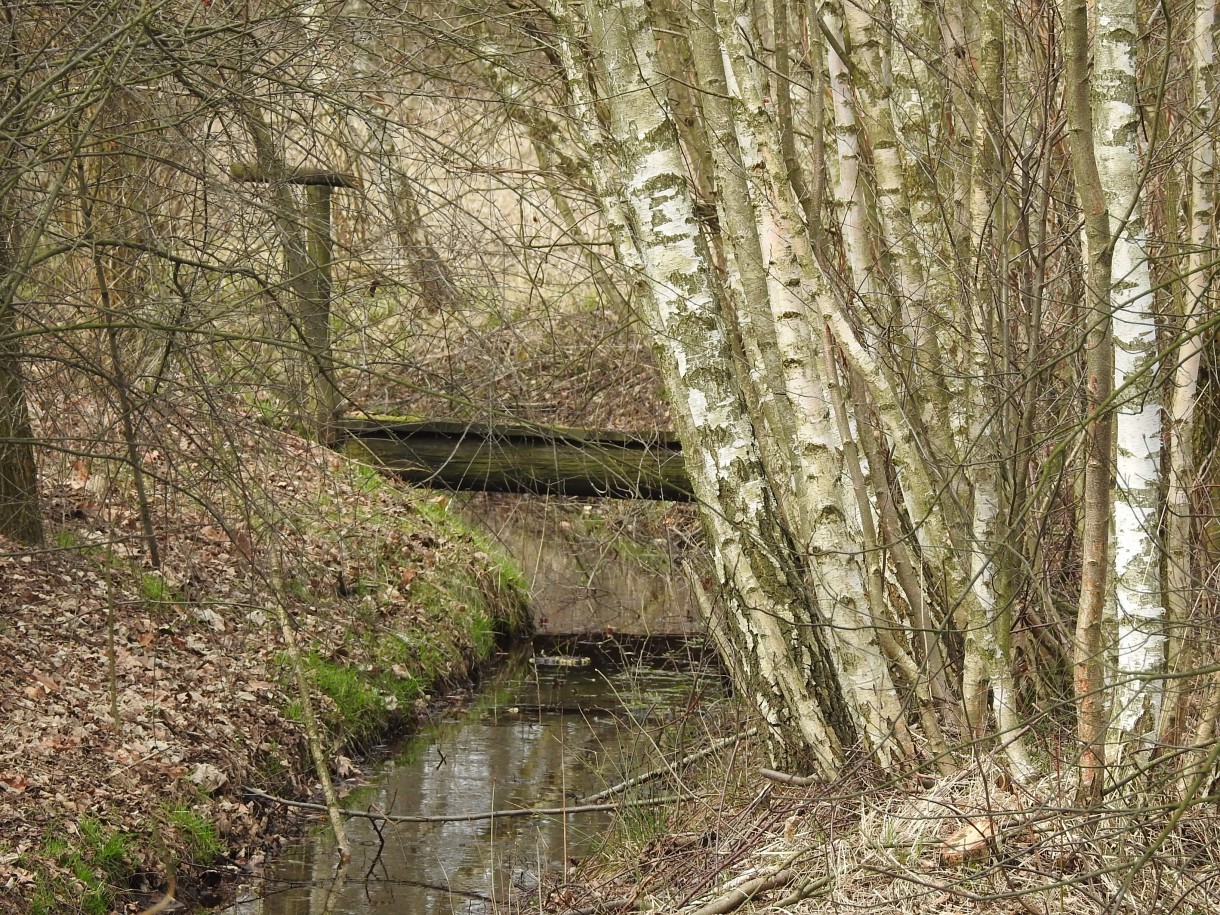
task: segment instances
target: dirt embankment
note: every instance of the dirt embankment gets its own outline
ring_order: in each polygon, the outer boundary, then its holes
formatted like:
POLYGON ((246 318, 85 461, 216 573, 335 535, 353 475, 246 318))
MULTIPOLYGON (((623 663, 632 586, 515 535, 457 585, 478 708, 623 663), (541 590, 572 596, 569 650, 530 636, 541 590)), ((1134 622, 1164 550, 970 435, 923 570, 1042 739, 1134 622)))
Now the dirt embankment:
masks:
MULTIPOLYGON (((292 627, 312 684, 311 702, 325 725, 332 776, 354 775, 351 757, 370 741, 413 722, 435 690, 462 677, 493 652, 497 637, 526 630, 528 615, 521 583, 484 540, 452 520, 441 497, 404 490, 307 442, 262 429, 239 441, 241 475, 217 482, 211 499, 194 501, 154 492, 150 509, 162 564, 158 571, 148 565, 146 528, 121 477, 100 482, 81 462, 44 474, 53 519, 47 548, 30 550, 0 538, 0 911, 10 914, 134 911, 158 899, 171 880, 195 897, 259 862, 280 827, 281 812, 251 801, 245 788, 306 798, 318 782, 305 747, 301 697, 292 683, 281 625, 292 627)), ((172 476, 211 472, 188 455, 175 455, 172 476)))

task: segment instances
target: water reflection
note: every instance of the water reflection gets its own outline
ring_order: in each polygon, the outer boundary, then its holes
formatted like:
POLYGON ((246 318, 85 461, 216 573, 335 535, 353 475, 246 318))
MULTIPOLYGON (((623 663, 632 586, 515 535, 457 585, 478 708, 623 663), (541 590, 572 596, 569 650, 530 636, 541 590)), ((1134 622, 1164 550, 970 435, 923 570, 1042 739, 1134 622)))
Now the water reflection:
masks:
MULTIPOLYGON (((524 662, 486 686, 472 707, 456 718, 436 724, 412 740, 380 771, 375 785, 346 799, 345 807, 404 815, 449 816, 508 809, 573 806, 581 798, 655 764, 652 741, 675 732, 672 722, 715 686, 715 678, 641 663, 606 672, 591 668, 536 667, 524 662)), ((539 879, 561 875, 568 860, 588 855, 607 834, 611 813, 379 825, 366 820, 348 821, 354 857, 343 886, 331 887, 328 880, 336 858, 331 837, 322 832, 271 866, 261 897, 243 901, 234 910, 241 915, 313 915, 326 911, 349 915, 393 912, 438 914, 481 910, 484 902, 504 900, 513 887, 526 888, 539 879)), ((660 784, 638 788, 635 797, 669 793, 673 787, 660 784)))
POLYGON ((697 605, 689 591, 685 574, 677 565, 681 553, 674 539, 638 537, 631 525, 611 524, 602 517, 603 508, 588 504, 575 513, 571 505, 495 495, 480 495, 467 500, 464 515, 493 534, 527 576, 535 604, 543 612, 538 622, 540 632, 570 633, 610 630, 620 633, 655 636, 693 634, 701 630, 697 605))

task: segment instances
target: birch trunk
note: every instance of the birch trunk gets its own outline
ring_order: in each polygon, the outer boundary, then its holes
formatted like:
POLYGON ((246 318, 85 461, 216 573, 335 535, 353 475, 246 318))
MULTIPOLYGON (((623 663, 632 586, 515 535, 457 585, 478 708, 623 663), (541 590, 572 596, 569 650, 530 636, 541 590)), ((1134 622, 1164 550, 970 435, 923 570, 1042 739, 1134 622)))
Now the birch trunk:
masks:
POLYGON ((601 1, 591 9, 593 37, 604 56, 619 175, 618 184, 595 158, 604 141, 595 134, 587 87, 588 63, 580 59, 574 38, 577 31, 570 9, 554 7, 569 87, 594 157, 594 177, 612 225, 617 222, 616 245, 627 263, 643 269, 650 307, 647 319, 686 453, 693 488, 701 504, 726 602, 726 617, 758 707, 779 738, 772 749, 811 757, 813 767, 827 777, 836 773, 857 734, 801 583, 790 539, 781 528, 745 403, 731 371, 731 350, 708 255, 688 191, 677 135, 653 88, 657 82, 656 47, 645 4, 641 0, 601 1))
POLYGON ((766 291, 782 368, 796 464, 796 494, 801 507, 797 541, 807 565, 816 610, 829 627, 832 658, 858 731, 880 763, 890 762, 897 748, 906 752, 902 714, 876 627, 879 618, 884 628, 892 628, 882 607, 870 606, 861 547, 862 533, 826 381, 821 377, 819 339, 814 336, 802 293, 816 294, 817 272, 800 263, 792 247, 806 232, 788 176, 778 127, 760 89, 756 66, 743 39, 751 29, 747 3, 731 4, 721 1, 716 6, 718 28, 726 59, 727 90, 733 102, 734 127, 753 208, 753 225, 766 269, 766 291))
POLYGON ((1155 377, 1156 323, 1144 233, 1141 174, 1135 145, 1141 124, 1136 106, 1136 65, 1134 44, 1138 33, 1136 0, 1098 0, 1093 76, 1097 134, 1097 159, 1111 224, 1113 255, 1110 295, 1113 320, 1117 461, 1115 467, 1113 507, 1113 550, 1114 600, 1108 601, 1117 651, 1112 688, 1112 710, 1107 755, 1110 765, 1118 764, 1154 734, 1159 720, 1165 647, 1163 589, 1157 531, 1160 481, 1161 411, 1155 377))
MULTIPOLYGON (((1192 490, 1198 479, 1193 443, 1195 432, 1194 414, 1202 357, 1201 323, 1214 309, 1212 292, 1217 182, 1220 178, 1216 165, 1213 122, 1214 113, 1216 0, 1199 0, 1195 3, 1190 64, 1194 111, 1191 119, 1194 135, 1189 151, 1189 253, 1186 259, 1185 308, 1177 329, 1177 360, 1173 375, 1169 446, 1166 539, 1167 600, 1170 625, 1166 662, 1170 673, 1183 673, 1190 660, 1183 655, 1184 629, 1196 596, 1192 555, 1192 490)), ((1176 743, 1180 740, 1180 726, 1185 717, 1183 680, 1175 677, 1168 680, 1161 742, 1176 743)))
POLYGON ((1065 45, 1066 100, 1071 164, 1083 213, 1086 254, 1084 311, 1088 321, 1086 348, 1086 466, 1083 499, 1081 590, 1075 630, 1073 670, 1078 737, 1081 744, 1080 787, 1083 794, 1090 794, 1098 788, 1105 763, 1105 736, 1107 720, 1102 637, 1102 617, 1110 571, 1109 552, 1112 423, 1108 405, 1113 388, 1113 345, 1110 329, 1111 232, 1106 200, 1098 167, 1091 102, 1089 61, 1091 54, 1086 0, 1061 0, 1065 45))
POLYGON ((1004 507, 1010 504, 1000 473, 1006 442, 999 388, 1003 374, 993 357, 999 328, 1005 321, 1002 300, 1006 270, 1002 197, 1005 193, 999 158, 1003 140, 1003 63, 1002 10, 997 0, 982 0, 978 5, 979 34, 970 214, 972 252, 964 285, 973 287, 965 311, 969 312, 967 350, 970 355, 967 441, 958 444, 962 453, 973 456, 966 473, 973 506, 972 585, 981 614, 964 630, 963 702, 968 722, 979 731, 988 703, 1007 759, 1022 778, 1034 771, 1021 737, 1022 725, 1017 708, 1012 656, 1013 594, 1006 570, 1010 565, 1000 555, 1007 542, 1008 519, 1004 507))
MULTIPOLYGON (((948 348, 955 358, 947 359, 935 336, 919 334, 920 350, 935 369, 906 384, 911 403, 927 402, 926 415, 910 407, 903 417, 937 494, 918 517, 949 519, 935 536, 933 524, 920 524, 924 555, 932 557, 952 543, 955 552, 943 560, 944 586, 964 648, 961 691, 964 716, 974 738, 989 734, 988 703, 1010 762, 1021 777, 1033 770, 1020 740, 1011 655, 1011 598, 1006 578, 995 569, 995 552, 1004 541, 998 468, 999 436, 994 424, 996 397, 983 395, 992 389, 991 343, 984 335, 991 327, 993 253, 989 240, 993 189, 1000 185, 994 150, 993 124, 980 116, 977 122, 971 204, 972 256, 962 281, 935 286, 945 296, 955 288, 972 288, 969 296, 954 296, 932 306, 957 337, 948 348)), ((908 189, 900 176, 889 111, 874 97, 884 82, 875 25, 864 10, 853 8, 844 15, 835 4, 827 4, 829 53, 839 154, 838 187, 843 236, 853 289, 862 297, 868 314, 902 316, 915 324, 930 271, 909 241, 899 244, 885 226, 908 207, 895 205, 922 192, 908 189), (874 274, 879 264, 870 260, 869 247, 878 238, 897 255, 886 272, 898 275, 891 292, 874 274), (851 66, 835 49, 848 47, 847 35, 853 37, 851 66), (869 142, 861 142, 862 126, 855 109, 863 109, 869 142), (896 301, 881 305, 880 298, 897 293, 896 301), (863 147, 872 151, 871 160, 862 163, 863 147), (839 23, 843 14, 849 29, 840 32, 839 23)), ((999 104, 1001 46, 997 13, 992 14, 980 44, 978 104, 999 104)), ((907 479, 908 501, 934 489, 907 479)), ((898 330, 888 332, 901 351, 913 348, 898 330)), ((953 249, 951 237, 939 245, 941 252, 953 249)))

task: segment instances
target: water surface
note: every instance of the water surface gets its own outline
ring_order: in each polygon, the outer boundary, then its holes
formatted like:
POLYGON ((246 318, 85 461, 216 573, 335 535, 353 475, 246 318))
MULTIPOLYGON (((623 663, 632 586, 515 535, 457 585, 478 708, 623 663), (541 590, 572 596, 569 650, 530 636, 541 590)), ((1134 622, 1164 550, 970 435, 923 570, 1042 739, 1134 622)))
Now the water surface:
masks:
MULTIPOLYGON (((657 742, 681 755, 681 741, 699 739, 691 709, 720 689, 716 674, 694 674, 677 650, 678 657, 629 660, 611 669, 592 665, 577 668, 536 666, 523 658, 486 684, 464 711, 430 726, 403 745, 376 775, 373 785, 345 798, 347 808, 411 815, 446 816, 507 809, 570 806, 607 786, 655 765, 657 742)), ((270 865, 265 883, 233 909, 241 915, 311 915, 325 911, 348 915, 379 913, 443 913, 477 911, 488 901, 503 901, 513 889, 562 878, 566 862, 589 855, 613 832, 613 812, 455 822, 375 826, 367 820, 348 820, 353 859, 343 886, 333 887, 329 879, 336 860, 332 836, 318 831, 270 865)), ((632 791, 633 798, 673 792, 673 786, 660 780, 632 791)), ((623 815, 647 818, 647 807, 623 815)))

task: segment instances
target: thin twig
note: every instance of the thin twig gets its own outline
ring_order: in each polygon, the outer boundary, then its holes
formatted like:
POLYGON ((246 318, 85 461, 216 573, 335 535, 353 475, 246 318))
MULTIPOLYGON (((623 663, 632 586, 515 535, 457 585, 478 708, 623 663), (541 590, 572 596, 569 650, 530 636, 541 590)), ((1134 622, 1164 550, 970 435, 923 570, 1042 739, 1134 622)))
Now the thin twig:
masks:
POLYGON ((594 904, 577 909, 568 910, 566 915, 600 915, 604 913, 615 912, 630 909, 640 909, 642 900, 638 898, 628 898, 624 897, 594 904))
POLYGON ((716 740, 708 746, 673 763, 668 762, 653 769, 609 787, 595 794, 586 796, 582 802, 593 803, 622 792, 659 776, 672 773, 677 769, 698 761, 718 750, 754 736, 758 733, 756 726, 744 732, 716 740))
MULTIPOLYGON (((682 797, 675 795, 661 797, 600 804, 588 804, 548 808, 516 808, 477 813, 446 815, 395 815, 341 808, 337 811, 343 816, 395 823, 430 823, 469 822, 521 816, 553 816, 615 810, 622 808, 657 805, 679 801, 682 797)), ((296 808, 325 812, 329 809, 325 805, 290 800, 274 796, 253 788, 243 788, 244 793, 248 796, 296 808)))
POLYGON ((808 880, 787 896, 775 902, 773 906, 776 910, 786 908, 814 895, 830 886, 834 879, 830 874, 817 879, 808 880))
POLYGON ((824 783, 824 780, 814 777, 799 776, 765 768, 759 771, 763 777, 776 782, 797 786, 810 786, 824 783))

